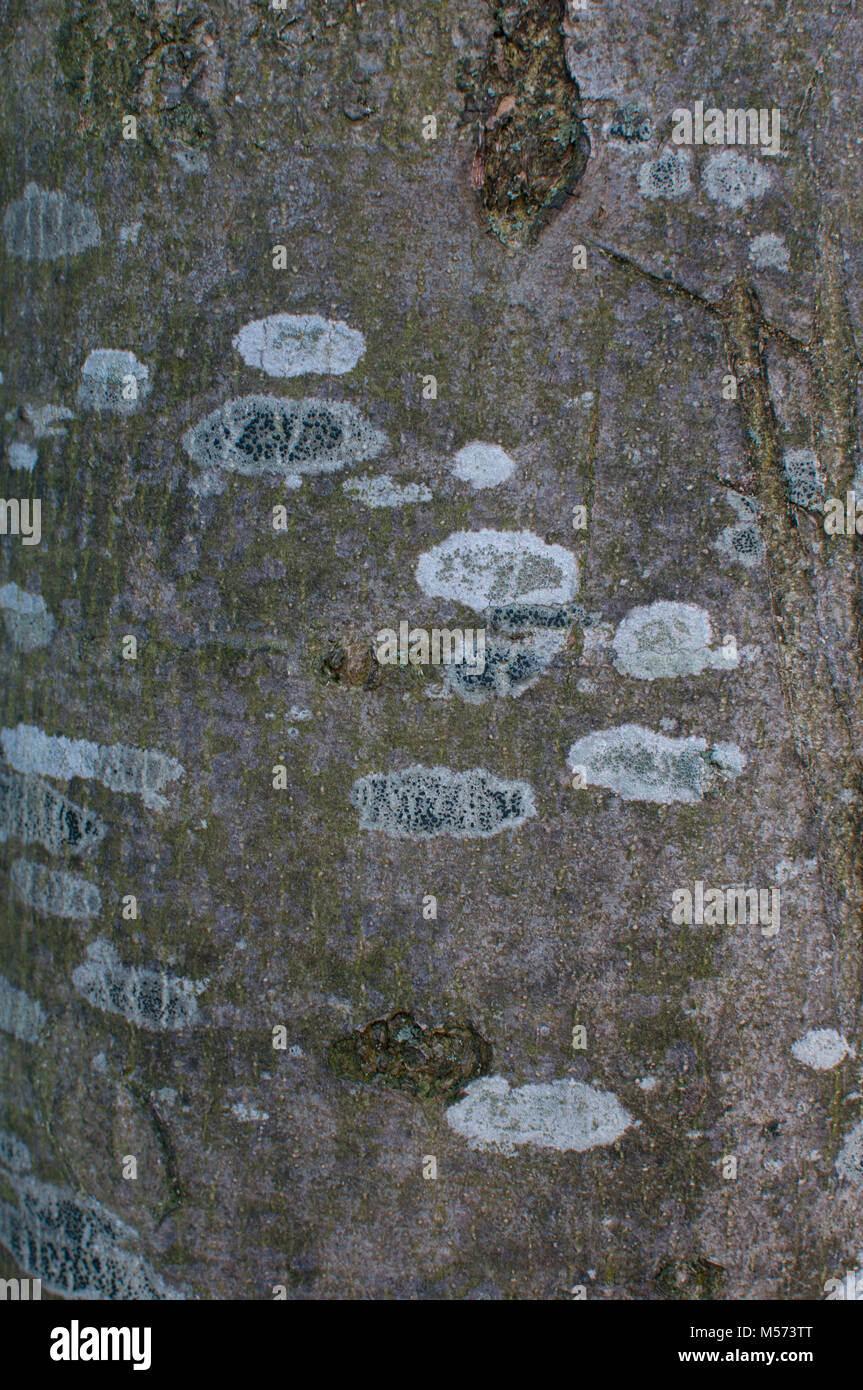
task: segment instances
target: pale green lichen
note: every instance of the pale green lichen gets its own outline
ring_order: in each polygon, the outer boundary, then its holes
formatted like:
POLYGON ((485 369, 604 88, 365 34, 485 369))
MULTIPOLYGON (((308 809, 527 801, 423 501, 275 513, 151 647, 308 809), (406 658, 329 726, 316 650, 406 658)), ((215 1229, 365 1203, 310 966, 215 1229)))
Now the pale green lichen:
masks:
POLYGON ((47 1015, 40 1004, 24 991, 17 988, 4 976, 0 975, 0 1030, 9 1034, 20 1041, 34 1044, 39 1041, 43 1027, 47 1021, 47 1015))
POLYGON ((375 457, 386 447, 386 437, 366 420, 357 409, 348 404, 307 398, 298 400, 268 396, 251 395, 231 400, 205 417, 183 436, 183 445, 190 458, 203 471, 195 490, 214 494, 224 489, 226 472, 254 476, 269 474, 291 478, 304 474, 328 473, 375 457))
POLYGON ((13 646, 19 651, 26 653, 50 645, 54 630, 54 620, 41 596, 28 593, 22 590, 14 583, 8 583, 0 589, 0 607, 8 635, 13 646))
POLYGON ((83 921, 99 915, 102 904, 99 889, 94 883, 64 871, 52 870, 29 861, 18 859, 11 864, 10 881, 19 900, 39 913, 83 921))
POLYGON ((502 1076, 479 1078, 470 1084, 463 1098, 446 1111, 447 1123, 475 1149, 495 1149, 509 1155, 524 1145, 561 1151, 582 1151, 615 1143, 634 1124, 633 1117, 621 1105, 613 1093, 602 1091, 571 1078, 513 1088, 502 1076))
POLYGON ((475 531, 454 532, 444 541, 420 556, 416 570, 417 583, 428 596, 455 599, 480 612, 492 605, 513 604, 563 605, 574 598, 578 584, 578 568, 575 556, 561 545, 549 544, 530 531, 500 531, 483 528, 475 531))
POLYGON ((101 240, 101 230, 97 216, 90 208, 58 191, 46 191, 31 183, 25 188, 23 196, 8 206, 3 220, 3 233, 7 254, 28 261, 51 261, 78 254, 99 244, 101 240))
POLYGON ((401 772, 370 774, 357 780, 351 790, 351 801, 359 812, 361 829, 380 830, 394 836, 422 839, 445 834, 460 838, 492 836, 505 829, 518 827, 537 813, 532 789, 524 782, 500 779, 480 767, 458 773, 444 766, 426 767, 416 765, 401 772))
POLYGON ((183 777, 184 769, 176 760, 158 751, 131 747, 123 744, 101 745, 89 740, 47 735, 37 727, 20 724, 15 728, 0 729, 0 741, 5 759, 16 771, 67 780, 73 777, 96 780, 113 790, 140 794, 145 804, 161 810, 168 803, 162 793, 169 783, 183 777))
POLYGON ((576 741, 568 751, 571 769, 580 773, 584 785, 602 786, 626 799, 663 803, 699 801, 718 781, 737 777, 745 764, 745 759, 735 745, 723 743, 710 745, 701 737, 671 738, 635 724, 630 724, 590 734, 576 741))
POLYGON ((704 610, 693 604, 662 601, 631 610, 620 623, 613 639, 614 665, 620 673, 648 681, 698 674, 707 669, 728 670, 740 664, 736 644, 712 648, 713 634, 709 617, 704 610))

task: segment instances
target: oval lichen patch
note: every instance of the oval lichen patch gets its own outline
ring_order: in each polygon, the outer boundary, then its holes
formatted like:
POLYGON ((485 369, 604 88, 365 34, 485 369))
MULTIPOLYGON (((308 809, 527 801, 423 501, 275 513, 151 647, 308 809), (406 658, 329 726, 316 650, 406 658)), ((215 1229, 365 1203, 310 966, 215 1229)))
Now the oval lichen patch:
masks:
POLYGON ((247 365, 256 367, 273 377, 287 378, 307 374, 343 374, 351 371, 365 351, 365 341, 362 333, 340 320, 330 321, 316 314, 277 314, 245 324, 233 340, 233 346, 247 365))
POLYGON ((601 1091, 571 1078, 513 1088, 502 1076, 492 1076, 477 1080, 468 1087, 465 1097, 446 1111, 446 1121, 476 1149, 493 1149, 508 1154, 525 1145, 561 1151, 582 1151, 615 1143, 633 1123, 633 1118, 621 1105, 613 1093, 601 1091))
POLYGON ((737 777, 746 762, 736 745, 718 743, 711 746, 701 737, 672 738, 635 724, 630 724, 588 734, 575 742, 569 750, 570 768, 580 772, 585 786, 596 785, 612 791, 624 799, 663 803, 699 801, 718 781, 737 777))
POLYGON ((272 474, 284 477, 331 472, 375 457, 386 447, 387 439, 350 404, 306 398, 297 400, 268 396, 249 395, 231 400, 203 418, 183 436, 183 445, 190 458, 206 474, 206 491, 218 491, 225 485, 223 474, 233 472, 250 476, 272 474))
POLYGON ((95 212, 85 205, 59 191, 44 190, 33 182, 25 188, 23 196, 8 206, 3 221, 4 242, 8 254, 27 261, 49 261, 78 254, 99 244, 101 240, 101 228, 95 212))
POLYGON ((382 831, 393 836, 421 839, 447 834, 458 838, 492 836, 505 829, 517 827, 537 813, 532 788, 525 782, 501 779, 481 768, 457 772, 443 766, 427 767, 416 765, 401 772, 370 774, 357 780, 351 790, 351 801, 359 812, 361 829, 382 831))
POLYGON ((547 543, 530 531, 500 531, 484 529, 452 533, 447 539, 420 556, 416 571, 417 582, 428 596, 455 599, 481 613, 493 605, 516 604, 556 605, 568 603, 577 594, 578 570, 575 556, 562 546, 547 543))
POLYGON ((710 669, 724 670, 736 667, 740 663, 736 644, 714 647, 712 626, 708 614, 696 605, 676 602, 660 601, 629 611, 619 625, 613 640, 614 664, 618 672, 648 681, 697 674, 710 669))

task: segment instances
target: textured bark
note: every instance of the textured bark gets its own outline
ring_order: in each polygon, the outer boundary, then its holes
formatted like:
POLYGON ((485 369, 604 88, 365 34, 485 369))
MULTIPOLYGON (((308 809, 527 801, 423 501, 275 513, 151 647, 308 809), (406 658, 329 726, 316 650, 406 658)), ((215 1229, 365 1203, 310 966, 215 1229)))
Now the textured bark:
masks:
MULTIPOLYGON (((821 1299, 826 1281, 863 1266, 861 1095, 863 910, 860 538, 825 534, 823 513, 789 487, 789 451, 817 456, 823 498, 841 498, 861 475, 857 412, 863 245, 859 177, 861 26, 855 3, 811 10, 778 0, 643 8, 617 0, 436 3, 375 0, 212 0, 0 0, 2 243, 0 247, 0 497, 41 499, 42 540, 0 535, 0 755, 0 1273, 106 1297, 496 1299, 821 1299), (738 646, 740 663, 648 679, 628 673, 607 639, 631 610, 658 602, 698 605, 738 646), (703 795, 649 802, 573 777, 569 749, 622 724, 706 742, 679 770, 703 795), (472 1146, 467 1099, 491 1083, 504 1111, 544 1084, 552 1095, 602 1096, 602 1142, 472 1146), (350 369, 275 378, 232 344, 242 326, 274 314, 318 315, 364 334, 365 350, 350 369), (720 146, 676 147, 671 112, 695 104, 782 110, 781 156, 739 147, 754 184, 737 202, 720 146), (416 566, 453 532, 532 532, 535 550, 497 561, 496 592, 479 608, 428 586, 416 566), (405 620, 414 628, 488 627, 491 675, 452 687, 437 670, 376 661, 375 634, 405 620), (696 883, 781 889, 781 927, 674 924, 671 895, 696 883), (476 488, 451 460, 470 441, 496 442, 516 463, 512 477, 476 488), (821 1071, 791 1051, 808 1032, 830 1029, 846 1039, 846 1055, 821 1071), (518 582, 543 592, 562 549, 575 558, 578 581, 556 599, 512 600, 518 582), (343 484, 387 474, 390 505, 371 507, 343 484), (762 556, 742 565, 722 537, 748 505, 737 536, 762 556), (19 725, 114 752, 35 742, 19 725), (132 354, 103 377, 98 350, 132 354)), ((349 333, 333 330, 330 364, 353 351, 349 333)))

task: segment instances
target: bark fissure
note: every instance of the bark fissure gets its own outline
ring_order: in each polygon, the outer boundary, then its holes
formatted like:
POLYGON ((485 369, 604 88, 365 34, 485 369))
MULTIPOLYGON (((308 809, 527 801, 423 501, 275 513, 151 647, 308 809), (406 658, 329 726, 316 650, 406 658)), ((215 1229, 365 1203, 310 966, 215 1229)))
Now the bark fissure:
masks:
POLYGON ((638 275, 658 291, 696 305, 722 323, 729 369, 736 379, 750 476, 743 493, 756 499, 765 543, 765 570, 782 686, 797 755, 803 771, 818 841, 822 890, 836 946, 834 964, 843 1007, 855 1031, 863 1027, 863 862, 860 801, 863 788, 863 657, 860 616, 861 596, 860 561, 855 534, 827 537, 819 520, 792 504, 784 471, 780 432, 772 401, 765 349, 767 341, 775 340, 806 359, 820 410, 819 442, 829 495, 842 496, 853 479, 856 444, 856 383, 860 365, 839 263, 839 240, 836 230, 825 222, 819 230, 812 341, 803 343, 767 321, 754 288, 737 278, 719 301, 712 301, 674 280, 664 278, 618 250, 590 241, 611 262, 638 275))

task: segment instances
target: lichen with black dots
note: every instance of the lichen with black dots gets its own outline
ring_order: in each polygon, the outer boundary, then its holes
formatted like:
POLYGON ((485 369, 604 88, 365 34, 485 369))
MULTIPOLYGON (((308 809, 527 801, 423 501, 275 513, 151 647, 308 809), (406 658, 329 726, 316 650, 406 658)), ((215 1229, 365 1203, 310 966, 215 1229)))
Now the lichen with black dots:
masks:
POLYGON ((652 132, 651 120, 635 103, 628 103, 622 107, 617 109, 613 114, 608 134, 613 138, 622 140, 628 143, 642 143, 649 140, 652 132))

